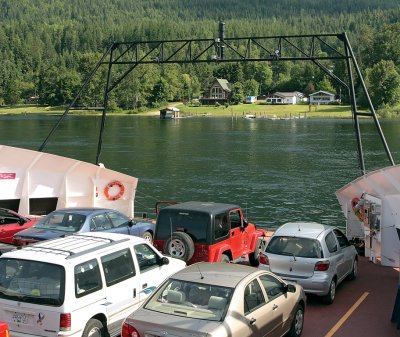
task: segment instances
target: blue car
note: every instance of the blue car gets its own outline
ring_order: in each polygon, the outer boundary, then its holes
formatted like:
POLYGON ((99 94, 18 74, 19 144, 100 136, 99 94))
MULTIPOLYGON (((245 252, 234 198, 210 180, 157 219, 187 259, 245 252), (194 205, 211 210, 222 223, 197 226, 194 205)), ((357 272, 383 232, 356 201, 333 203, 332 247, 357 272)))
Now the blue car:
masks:
POLYGON ((138 221, 131 219, 120 212, 112 209, 100 208, 66 208, 56 210, 48 214, 33 226, 14 235, 15 244, 20 245, 24 245, 75 233, 83 233, 96 231, 125 234, 142 237, 151 243, 153 239, 155 224, 150 221, 146 221, 142 220, 138 221))

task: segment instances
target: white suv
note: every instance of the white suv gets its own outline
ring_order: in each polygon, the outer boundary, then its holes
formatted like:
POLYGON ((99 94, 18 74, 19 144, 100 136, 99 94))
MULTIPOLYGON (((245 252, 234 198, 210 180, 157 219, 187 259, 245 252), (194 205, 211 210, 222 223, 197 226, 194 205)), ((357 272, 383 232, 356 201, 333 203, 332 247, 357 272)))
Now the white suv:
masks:
POLYGON ((163 280, 186 266, 184 261, 161 255, 151 244, 141 238, 119 234, 93 232, 86 234, 77 234, 43 242, 5 253, 0 258, 0 320, 9 324, 10 337, 47 336, 84 337, 93 336, 100 337, 120 335, 123 319, 139 307, 143 301, 163 280))

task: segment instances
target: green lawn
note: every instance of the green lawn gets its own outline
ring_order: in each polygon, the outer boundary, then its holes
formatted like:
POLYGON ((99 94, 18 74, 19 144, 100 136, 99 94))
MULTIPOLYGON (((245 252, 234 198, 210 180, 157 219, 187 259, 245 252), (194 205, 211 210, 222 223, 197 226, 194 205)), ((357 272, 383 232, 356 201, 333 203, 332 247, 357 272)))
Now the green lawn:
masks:
POLYGON ((253 114, 257 117, 271 118, 275 115, 278 117, 318 117, 341 118, 351 118, 351 106, 325 105, 318 106, 300 105, 276 105, 254 104, 246 104, 234 105, 226 107, 218 106, 220 107, 210 106, 192 107, 179 104, 175 106, 181 110, 181 114, 217 116, 225 116, 242 117, 248 114, 253 114))
MULTIPOLYGON (((188 106, 181 103, 174 103, 170 105, 175 106, 181 110, 181 116, 198 116, 231 117, 242 117, 248 114, 254 114, 258 118, 271 118, 275 116, 282 118, 286 117, 331 118, 351 118, 351 110, 350 106, 327 105, 316 106, 302 105, 276 105, 254 104, 242 104, 225 107, 226 106, 201 106, 197 107, 193 106, 188 106)), ((13 107, 0 107, 0 114, 62 114, 66 109, 62 107, 53 107, 33 105, 22 105, 13 107)), ((70 114, 100 114, 101 111, 70 110, 70 114)), ((153 109, 146 112, 142 112, 137 115, 154 115, 158 114, 159 109, 153 109)), ((109 114, 134 114, 136 112, 128 111, 126 112, 109 112, 109 114)))

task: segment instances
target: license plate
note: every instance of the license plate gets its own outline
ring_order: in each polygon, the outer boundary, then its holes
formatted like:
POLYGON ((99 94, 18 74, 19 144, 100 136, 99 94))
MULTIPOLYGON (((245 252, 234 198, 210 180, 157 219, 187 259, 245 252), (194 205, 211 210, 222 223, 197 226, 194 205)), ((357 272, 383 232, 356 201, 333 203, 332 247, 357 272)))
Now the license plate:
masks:
POLYGON ((15 323, 22 324, 28 324, 28 317, 27 315, 23 313, 19 313, 15 312, 12 317, 12 321, 15 323))

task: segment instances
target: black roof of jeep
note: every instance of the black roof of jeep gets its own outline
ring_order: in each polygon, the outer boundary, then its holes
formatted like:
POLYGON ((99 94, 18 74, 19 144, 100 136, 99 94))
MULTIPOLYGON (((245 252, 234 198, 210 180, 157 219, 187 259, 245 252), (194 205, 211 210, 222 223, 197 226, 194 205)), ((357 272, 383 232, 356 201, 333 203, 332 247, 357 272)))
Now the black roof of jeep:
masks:
POLYGON ((213 215, 220 214, 228 211, 234 209, 240 208, 240 206, 232 204, 228 204, 209 202, 190 201, 188 202, 180 203, 167 206, 160 210, 161 213, 164 210, 190 211, 194 211, 206 213, 213 215))

